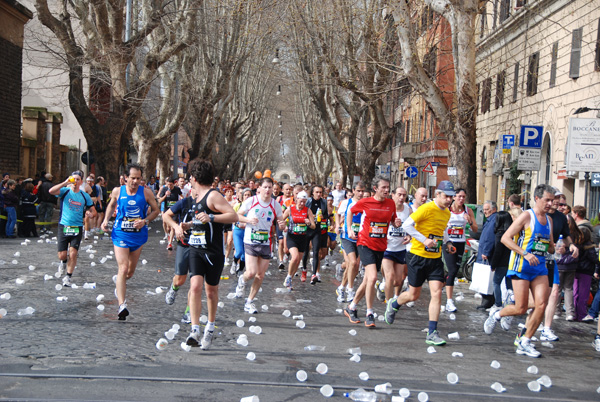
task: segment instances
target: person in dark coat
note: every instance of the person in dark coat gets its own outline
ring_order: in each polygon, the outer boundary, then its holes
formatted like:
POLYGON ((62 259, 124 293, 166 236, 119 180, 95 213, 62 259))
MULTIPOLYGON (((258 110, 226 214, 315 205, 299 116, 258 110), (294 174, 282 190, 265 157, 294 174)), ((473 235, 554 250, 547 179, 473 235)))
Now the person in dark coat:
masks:
POLYGON ((506 278, 505 282, 507 290, 512 291, 512 284, 511 279, 506 277, 511 251, 500 241, 503 235, 513 222, 512 215, 505 211, 497 211, 494 227, 495 243, 492 256, 489 261, 494 274, 493 280, 494 288, 495 308, 493 309, 498 310, 502 308, 502 291, 501 286, 502 280, 506 278))
POLYGON ((34 186, 32 182, 28 182, 24 185, 24 189, 21 196, 21 210, 23 223, 22 224, 22 233, 24 237, 38 237, 38 236, 35 224, 35 220, 37 216, 36 205, 38 198, 33 192, 34 186))
MULTIPOLYGON (((479 248, 476 262, 481 263, 489 262, 489 260, 492 256, 495 244, 495 236, 494 231, 497 212, 497 204, 493 201, 486 201, 483 205, 483 213, 487 219, 483 226, 483 227, 479 242, 479 248)), ((482 303, 476 308, 484 310, 490 308, 494 303, 494 295, 482 295, 482 303)))

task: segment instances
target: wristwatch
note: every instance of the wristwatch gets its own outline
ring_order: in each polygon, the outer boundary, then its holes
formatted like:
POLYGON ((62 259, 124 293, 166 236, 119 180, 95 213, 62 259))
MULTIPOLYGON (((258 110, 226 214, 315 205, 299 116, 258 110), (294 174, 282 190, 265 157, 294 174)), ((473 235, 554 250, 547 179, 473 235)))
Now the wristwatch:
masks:
POLYGON ((214 218, 215 218, 214 214, 209 214, 208 217, 209 215, 210 222, 214 222, 214 218))
POLYGON ((529 252, 525 250, 522 255, 524 257, 529 254, 529 252))
POLYGON ((149 226, 149 220, 147 219, 145 219, 145 222, 146 226, 149 226))

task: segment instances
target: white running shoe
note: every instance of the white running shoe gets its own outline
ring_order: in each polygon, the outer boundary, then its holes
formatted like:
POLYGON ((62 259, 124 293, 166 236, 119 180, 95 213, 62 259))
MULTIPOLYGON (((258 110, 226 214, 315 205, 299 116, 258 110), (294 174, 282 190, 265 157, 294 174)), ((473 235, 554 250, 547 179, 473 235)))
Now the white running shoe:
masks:
POLYGON ((72 284, 71 279, 69 276, 65 276, 62 281, 63 285, 63 286, 67 287, 71 287, 72 284))
POLYGON ((355 296, 355 292, 354 289, 347 289, 346 294, 346 302, 351 303, 355 296))
POLYGON ((448 299, 446 305, 446 311, 451 313, 457 311, 457 309, 452 299, 448 299))
POLYGON ((516 353, 522 355, 528 355, 526 356, 537 358, 541 356, 541 353, 535 349, 535 347, 529 343, 525 344, 524 345, 523 341, 519 341, 517 346, 516 353))
POLYGON ((490 334, 492 333, 494 329, 496 324, 498 321, 495 319, 493 314, 489 316, 488 317, 484 323, 484 332, 489 335, 490 334))
POLYGON ((230 260, 229 258, 225 258, 224 266, 229 266, 230 264, 230 260))
POLYGON ((59 276, 63 276, 66 272, 66 264, 61 261, 59 264, 58 269, 59 276))
POLYGON ((203 337, 201 341, 201 350, 205 350, 209 349, 212 343, 213 338, 214 334, 214 331, 205 331, 203 337))
POLYGON ((543 341, 558 341, 559 337, 555 334, 551 328, 545 328, 541 330, 540 340, 543 341))
POLYGON ((254 303, 245 303, 244 310, 246 312, 250 314, 257 314, 258 312, 258 310, 256 308, 254 303))
POLYGON ((238 284, 236 287, 236 291, 235 291, 237 299, 238 298, 242 298, 244 294, 245 287, 245 283, 243 277, 243 275, 241 275, 238 280, 238 284))

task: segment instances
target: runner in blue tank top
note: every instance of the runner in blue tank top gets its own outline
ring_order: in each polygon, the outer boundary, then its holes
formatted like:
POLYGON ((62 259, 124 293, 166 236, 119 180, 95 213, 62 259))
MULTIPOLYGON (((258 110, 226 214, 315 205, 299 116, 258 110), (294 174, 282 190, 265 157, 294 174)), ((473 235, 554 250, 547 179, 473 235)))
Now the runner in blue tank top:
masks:
POLYGON ((118 320, 125 320, 129 314, 126 301, 126 281, 133 276, 144 244, 148 238, 148 223, 156 218, 159 213, 158 206, 151 189, 140 186, 143 170, 139 164, 128 164, 125 173, 126 184, 113 189, 102 226, 102 230, 107 231, 108 221, 116 209, 117 215, 113 227, 112 237, 115 255, 118 266, 118 271, 116 285, 116 292, 119 303, 118 320), (152 211, 146 216, 149 205, 152 211))
POLYGON ((541 355, 529 341, 539 326, 543 318, 549 295, 548 274, 545 263, 545 253, 554 254, 554 244, 552 236, 552 220, 547 214, 552 206, 555 195, 555 189, 547 184, 541 184, 535 187, 534 196, 535 203, 533 208, 520 215, 512 224, 502 237, 501 242, 511 250, 509 269, 507 276, 511 276, 515 300, 515 304, 508 304, 501 310, 490 315, 484 324, 484 331, 490 335, 498 321, 505 330, 509 330, 511 322, 513 316, 526 314, 528 307, 529 293, 530 289, 535 303, 533 312, 530 314, 525 334, 514 341, 517 348, 516 353, 533 357, 537 357, 541 355), (513 240, 518 235, 518 241, 513 240))

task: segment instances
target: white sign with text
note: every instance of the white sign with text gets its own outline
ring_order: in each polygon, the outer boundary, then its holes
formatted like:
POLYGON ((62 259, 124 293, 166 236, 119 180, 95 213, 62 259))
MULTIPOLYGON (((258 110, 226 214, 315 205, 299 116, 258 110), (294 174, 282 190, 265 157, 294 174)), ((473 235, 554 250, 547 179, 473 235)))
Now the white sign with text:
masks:
POLYGON ((590 118, 571 118, 569 125, 569 136, 567 144, 567 158, 566 165, 568 171, 591 172, 600 172, 600 119, 590 118))

